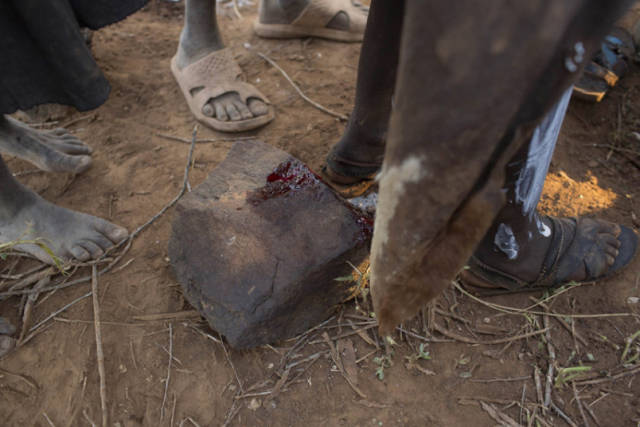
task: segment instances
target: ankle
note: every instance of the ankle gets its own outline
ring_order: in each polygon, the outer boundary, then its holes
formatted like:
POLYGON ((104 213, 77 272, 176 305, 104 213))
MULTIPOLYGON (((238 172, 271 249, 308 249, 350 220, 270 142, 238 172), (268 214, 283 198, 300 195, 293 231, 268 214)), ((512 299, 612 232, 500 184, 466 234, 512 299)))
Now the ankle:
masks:
POLYGON ((200 33, 195 34, 186 27, 184 27, 181 33, 178 49, 178 65, 183 67, 200 59, 210 53, 224 48, 221 38, 216 33, 210 31, 204 34, 200 33))
POLYGON ((259 8, 259 18, 261 23, 276 24, 289 24, 302 12, 309 2, 311 0, 261 0, 259 8))

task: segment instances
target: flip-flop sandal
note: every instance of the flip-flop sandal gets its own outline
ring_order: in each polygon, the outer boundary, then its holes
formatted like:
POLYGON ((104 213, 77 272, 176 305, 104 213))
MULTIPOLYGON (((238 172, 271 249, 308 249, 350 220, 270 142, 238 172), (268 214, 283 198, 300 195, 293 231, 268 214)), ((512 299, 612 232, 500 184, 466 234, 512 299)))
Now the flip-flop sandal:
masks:
POLYGON ((591 102, 600 102, 609 90, 617 84, 618 80, 624 76, 628 69, 627 60, 632 57, 635 51, 634 44, 631 35, 625 30, 621 28, 614 28, 610 34, 603 41, 600 49, 586 66, 583 74, 574 86, 573 93, 576 98, 591 102))
POLYGON ((275 116, 273 108, 266 97, 255 87, 238 79, 243 73, 234 59, 230 49, 224 48, 213 52, 201 59, 181 69, 177 67, 176 57, 172 58, 171 65, 172 72, 187 102, 192 113, 197 120, 218 131, 231 132, 240 132, 254 129, 262 126, 273 120, 275 116), (214 117, 205 116, 202 111, 203 106, 209 101, 228 93, 237 93, 241 100, 247 105, 248 100, 254 98, 263 101, 268 107, 267 114, 247 119, 222 121, 214 117))
POLYGON ((339 182, 342 176, 336 174, 326 165, 321 168, 321 176, 324 182, 344 198, 348 199, 367 195, 373 191, 377 191, 378 187, 377 181, 373 179, 374 177, 365 180, 361 179, 357 181, 349 183, 341 183, 339 182))
POLYGON ((283 38, 316 37, 345 42, 359 42, 363 40, 367 17, 366 8, 361 5, 350 0, 311 0, 308 4, 290 24, 269 24, 258 21, 254 22, 254 30, 258 36, 269 38, 283 38), (349 30, 340 30, 326 27, 340 12, 347 15, 349 22, 349 30))
POLYGON ((363 196, 378 188, 375 178, 381 167, 380 163, 361 162, 350 160, 337 155, 332 150, 327 157, 327 163, 321 168, 321 173, 327 184, 344 197, 349 198, 363 196))
POLYGON ((538 278, 532 282, 527 282, 484 263, 474 256, 469 260, 468 268, 461 272, 460 279, 464 286, 478 295, 487 296, 509 293, 534 291, 553 288, 569 281, 564 280, 584 264, 587 276, 582 282, 598 281, 610 277, 629 264, 636 254, 638 247, 638 237, 632 229, 619 224, 621 231, 617 238, 620 243, 619 253, 615 260, 613 265, 607 268, 600 263, 605 259, 600 256, 602 249, 598 244, 598 240, 593 236, 595 229, 584 222, 586 218, 563 218, 547 217, 552 224, 552 241, 546 254, 538 278), (575 232, 571 241, 567 240, 573 227, 569 222, 575 222, 575 232), (597 271, 605 271, 598 275, 597 271))

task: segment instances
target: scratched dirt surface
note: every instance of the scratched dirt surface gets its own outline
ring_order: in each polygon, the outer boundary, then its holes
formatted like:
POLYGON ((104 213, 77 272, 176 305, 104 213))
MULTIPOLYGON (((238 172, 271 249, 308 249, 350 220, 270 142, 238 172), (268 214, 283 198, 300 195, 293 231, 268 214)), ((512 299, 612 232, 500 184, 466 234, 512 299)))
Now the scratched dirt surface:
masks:
MULTIPOLYGON (((219 342, 219 336, 195 316, 181 294, 167 258, 172 208, 139 235, 114 269, 98 278, 109 424, 116 426, 221 425, 246 426, 404 426, 581 425, 636 426, 640 421, 640 372, 638 340, 625 341, 640 329, 640 257, 618 276, 601 282, 574 287, 529 310, 516 311, 502 307, 528 308, 541 294, 502 295, 477 301, 453 287, 394 335, 395 344, 386 344, 376 335, 367 292, 341 306, 332 319, 299 338, 248 351, 236 351, 219 342), (559 316, 543 318, 547 309, 559 316)), ((169 70, 182 24, 182 5, 156 1, 124 21, 94 33, 92 51, 114 88, 108 101, 94 112, 80 113, 63 108, 43 108, 25 117, 46 127, 63 124, 94 148, 94 166, 78 177, 36 171, 26 163, 9 157, 8 164, 22 182, 56 204, 109 219, 132 230, 159 212, 181 189, 189 145, 160 135, 190 139, 195 122, 169 70)), ((255 53, 262 52, 277 62, 312 100, 347 115, 353 103, 359 44, 341 44, 316 39, 264 40, 251 33, 257 6, 242 6, 242 20, 229 8, 221 6, 219 19, 226 44, 231 47, 249 82, 256 84, 274 103, 277 115, 274 123, 248 134, 293 154, 318 171, 330 146, 339 139, 346 123, 317 110, 300 98, 282 75, 255 53)), ((558 215, 595 215, 636 228, 640 227, 640 134, 640 95, 640 74, 636 66, 599 105, 572 102, 546 184, 540 209, 558 215)), ((102 415, 91 298, 84 298, 46 322, 31 339, 0 360, 0 425, 81 426, 101 423, 102 415)), ((220 140, 196 145, 189 183, 197 186, 225 156, 233 142, 225 135, 200 126, 197 137, 220 140)), ((41 295, 33 309, 32 326, 91 290, 87 282, 41 295)), ((13 296, 0 302, 0 313, 20 328, 23 297, 13 296)), ((32 261, 10 256, 0 262, 0 274, 15 275, 35 267, 32 261)), ((88 276, 91 268, 81 266, 67 280, 88 276)), ((0 292, 13 282, 5 277, 0 292)))

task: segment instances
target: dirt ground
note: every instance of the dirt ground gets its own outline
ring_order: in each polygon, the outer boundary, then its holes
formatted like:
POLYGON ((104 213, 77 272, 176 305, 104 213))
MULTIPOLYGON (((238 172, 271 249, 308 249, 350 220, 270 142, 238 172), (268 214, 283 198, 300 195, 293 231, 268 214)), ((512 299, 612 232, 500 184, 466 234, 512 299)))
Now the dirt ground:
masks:
MULTIPOLYGON (((492 426, 503 414, 524 425, 572 425, 554 410, 543 408, 549 363, 554 369, 550 390, 553 403, 574 425, 624 426, 640 425, 640 387, 637 339, 625 350, 625 340, 640 329, 640 257, 614 279, 572 288, 546 302, 561 316, 548 318, 549 334, 539 332, 545 328, 543 305, 516 313, 487 303, 524 308, 541 295, 517 294, 476 301, 453 287, 414 320, 403 325, 388 355, 376 334, 366 296, 344 304, 330 321, 298 339, 248 351, 234 351, 216 341, 218 335, 190 313, 168 263, 167 247, 173 210, 169 211, 139 235, 115 269, 99 278, 107 398, 110 424, 122 426, 198 425, 357 426, 492 426), (177 313, 185 316, 149 320, 142 315, 177 313), (535 371, 539 369, 540 387, 536 387, 535 371)), ((168 68, 175 51, 182 21, 182 4, 153 2, 141 12, 93 35, 93 52, 114 88, 108 102, 93 112, 79 113, 63 109, 43 110, 31 117, 47 126, 65 125, 94 148, 93 168, 76 177, 33 171, 33 166, 12 158, 7 162, 22 182, 56 204, 110 219, 132 230, 157 213, 180 189, 189 146, 158 135, 190 138, 195 122, 168 68)), ((263 40, 251 33, 256 7, 242 7, 243 20, 224 7, 219 17, 226 42, 233 50, 249 81, 256 84, 275 105, 277 120, 250 135, 291 153, 318 170, 330 146, 340 137, 346 123, 317 110, 301 99, 282 76, 254 52, 263 52, 279 63, 311 98, 332 109, 348 115, 353 102, 359 44, 342 44, 319 40, 263 40)), ((572 101, 545 188, 541 209, 559 215, 592 214, 639 229, 640 208, 640 139, 631 132, 640 132, 640 74, 637 67, 597 106, 572 101)), ((101 405, 91 298, 84 298, 46 323, 33 338, 0 361, 0 425, 75 426, 101 422, 101 405)), ((197 146, 190 181, 195 187, 225 156, 233 141, 225 139, 197 146)), ((41 297, 33 310, 33 325, 87 293, 91 286, 85 282, 41 297)), ((21 326, 20 296, 0 302, 0 313, 21 326)), ((26 259, 10 257, 0 265, 3 275, 12 266, 14 274, 34 266, 26 259)), ((199 138, 229 138, 201 126, 199 138)), ((74 273, 71 280, 91 273, 86 267, 74 273)))

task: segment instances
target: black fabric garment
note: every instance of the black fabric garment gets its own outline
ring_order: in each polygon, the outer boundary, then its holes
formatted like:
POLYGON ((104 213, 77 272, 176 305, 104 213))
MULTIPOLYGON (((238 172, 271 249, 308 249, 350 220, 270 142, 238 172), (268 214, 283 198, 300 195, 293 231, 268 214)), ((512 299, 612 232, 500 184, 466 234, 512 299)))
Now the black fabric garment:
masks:
POLYGON ((10 114, 19 109, 25 110, 40 104, 51 103, 70 105, 81 111, 93 109, 105 102, 111 88, 92 56, 80 31, 81 26, 97 29, 123 19, 143 6, 147 0, 0 0, 0 114, 10 114))

